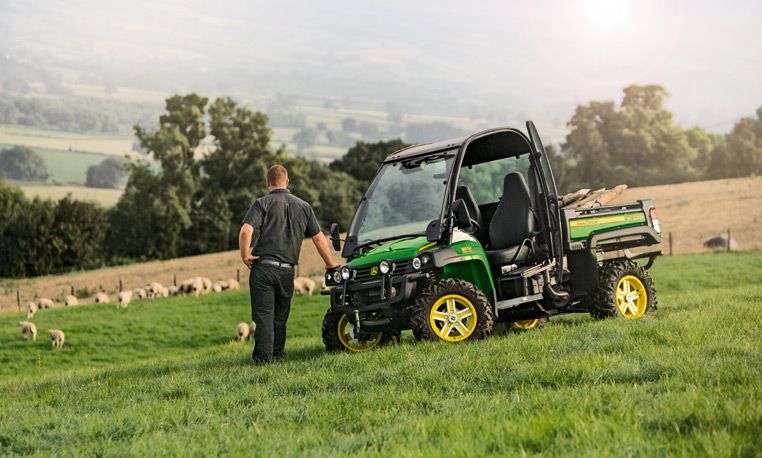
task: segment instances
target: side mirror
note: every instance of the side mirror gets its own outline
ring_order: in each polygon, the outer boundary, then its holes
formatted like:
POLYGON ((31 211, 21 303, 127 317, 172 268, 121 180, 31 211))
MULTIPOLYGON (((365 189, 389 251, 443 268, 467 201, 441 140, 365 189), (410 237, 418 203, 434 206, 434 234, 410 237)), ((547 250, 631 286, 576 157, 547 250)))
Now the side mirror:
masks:
POLYGON ((332 246, 335 251, 341 251, 341 243, 339 231, 339 227, 337 223, 332 223, 330 230, 330 235, 332 246))
POLYGON ((452 211, 453 213, 455 226, 464 229, 469 229, 471 226, 471 218, 467 208, 463 199, 456 199, 452 205, 452 211))

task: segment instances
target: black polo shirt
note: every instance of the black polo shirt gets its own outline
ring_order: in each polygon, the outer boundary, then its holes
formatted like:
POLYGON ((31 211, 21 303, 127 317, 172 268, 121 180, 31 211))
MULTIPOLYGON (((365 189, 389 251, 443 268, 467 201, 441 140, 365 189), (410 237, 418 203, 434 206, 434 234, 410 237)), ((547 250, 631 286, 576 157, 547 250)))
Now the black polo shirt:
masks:
POLYGON ((252 255, 257 256, 297 265, 302 244, 304 237, 313 237, 320 231, 320 227, 312 208, 308 203, 291 194, 289 190, 284 188, 274 190, 267 195, 256 200, 250 207, 242 221, 254 227, 254 237, 252 255))

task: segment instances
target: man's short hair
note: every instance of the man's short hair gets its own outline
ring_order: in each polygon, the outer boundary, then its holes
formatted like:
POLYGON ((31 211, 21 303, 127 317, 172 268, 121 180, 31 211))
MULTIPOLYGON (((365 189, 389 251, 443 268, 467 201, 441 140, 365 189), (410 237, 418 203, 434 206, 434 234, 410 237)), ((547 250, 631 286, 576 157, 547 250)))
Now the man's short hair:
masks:
POLYGON ((281 165, 274 165, 268 169, 266 177, 266 181, 268 186, 286 186, 288 181, 288 173, 285 167, 281 165))

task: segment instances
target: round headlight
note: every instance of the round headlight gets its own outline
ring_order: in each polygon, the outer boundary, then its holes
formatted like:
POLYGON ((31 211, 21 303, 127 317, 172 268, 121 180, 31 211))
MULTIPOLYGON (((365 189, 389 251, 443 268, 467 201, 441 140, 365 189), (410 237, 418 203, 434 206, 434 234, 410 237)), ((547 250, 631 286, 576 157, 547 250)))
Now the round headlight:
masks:
POLYGON ((391 268, 390 264, 388 261, 384 260, 382 261, 381 261, 379 265, 379 269, 382 274, 387 274, 390 272, 391 268))
POLYGON ((341 273, 339 270, 337 270, 333 272, 333 279, 334 283, 341 283, 342 278, 341 273))
POLYGON ((325 279, 326 283, 330 283, 332 281, 333 277, 331 273, 329 271, 327 274, 326 272, 325 279))
POLYGON ((421 259, 421 263, 423 266, 427 266, 428 265, 432 262, 432 258, 430 254, 429 253, 425 253, 419 258, 421 259))
POLYGON ((345 267, 342 267, 340 274, 341 275, 341 279, 345 281, 349 280, 350 276, 350 270, 348 267, 344 266, 345 267))
POLYGON ((417 270, 421 268, 421 259, 417 257, 413 259, 412 264, 413 268, 417 270))

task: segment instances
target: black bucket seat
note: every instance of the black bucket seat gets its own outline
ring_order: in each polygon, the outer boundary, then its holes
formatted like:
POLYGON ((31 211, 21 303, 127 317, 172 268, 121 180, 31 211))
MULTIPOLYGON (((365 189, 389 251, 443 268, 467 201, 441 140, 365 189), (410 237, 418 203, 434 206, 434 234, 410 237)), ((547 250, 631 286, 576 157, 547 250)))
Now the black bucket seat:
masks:
POLYGON ((530 193, 526 182, 522 174, 518 172, 511 172, 505 176, 504 181, 503 194, 490 224, 488 233, 489 239, 486 254, 490 265, 498 266, 521 261, 527 259, 532 249, 532 239, 534 231, 535 217, 532 209, 530 193))

